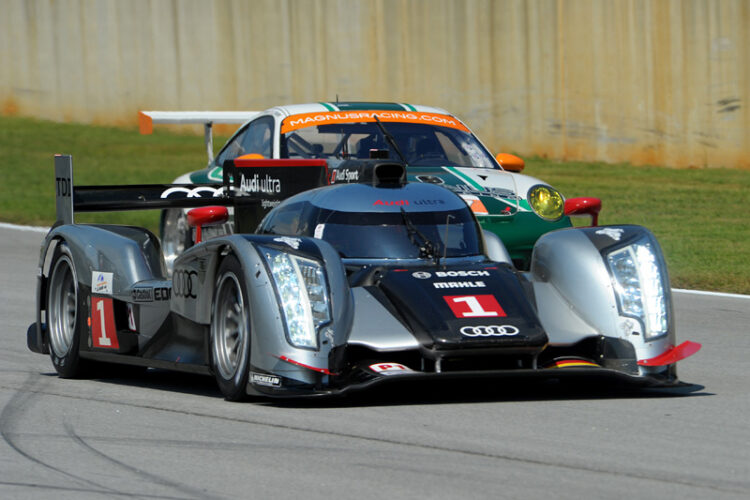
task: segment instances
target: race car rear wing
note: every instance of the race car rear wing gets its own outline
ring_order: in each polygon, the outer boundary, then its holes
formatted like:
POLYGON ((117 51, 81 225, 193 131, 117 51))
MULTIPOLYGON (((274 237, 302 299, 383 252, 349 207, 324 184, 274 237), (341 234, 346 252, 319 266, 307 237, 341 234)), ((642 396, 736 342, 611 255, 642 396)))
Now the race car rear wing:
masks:
POLYGON ((74 224, 76 212, 95 212, 177 208, 182 209, 215 205, 235 207, 235 232, 242 233, 252 232, 265 214, 282 201, 300 192, 330 184, 349 182, 365 183, 377 186, 399 186, 406 182, 405 165, 398 163, 374 160, 360 160, 343 162, 335 168, 329 169, 326 159, 249 159, 239 158, 225 162, 223 166, 223 184, 156 184, 76 186, 73 181, 73 161, 71 155, 55 155, 56 206, 56 220, 64 224, 74 224))
POLYGON ((74 224, 76 212, 96 212, 199 207, 217 205, 235 207, 235 232, 242 233, 252 232, 265 214, 284 199, 300 192, 327 184, 328 172, 326 160, 238 160, 226 163, 224 184, 156 184, 76 186, 73 181, 73 163, 71 155, 55 155, 56 217, 58 223, 74 224))
POLYGON ((145 135, 153 133, 153 124, 204 124, 204 137, 208 158, 208 163, 213 162, 213 150, 212 127, 214 123, 221 124, 241 124, 247 122, 260 113, 256 111, 139 111, 139 125, 140 133, 145 135))

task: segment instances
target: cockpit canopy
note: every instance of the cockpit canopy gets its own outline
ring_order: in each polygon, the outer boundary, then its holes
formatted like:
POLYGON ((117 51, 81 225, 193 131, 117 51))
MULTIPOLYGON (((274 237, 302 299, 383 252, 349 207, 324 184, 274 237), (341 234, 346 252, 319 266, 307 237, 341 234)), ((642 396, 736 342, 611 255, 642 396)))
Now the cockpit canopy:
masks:
POLYGON ((482 255, 483 248, 478 225, 471 211, 458 196, 439 186, 415 183, 396 188, 379 188, 361 184, 344 184, 325 187, 299 194, 286 200, 268 214, 260 226, 260 233, 313 237, 325 240, 333 246, 344 259, 433 259, 482 255))

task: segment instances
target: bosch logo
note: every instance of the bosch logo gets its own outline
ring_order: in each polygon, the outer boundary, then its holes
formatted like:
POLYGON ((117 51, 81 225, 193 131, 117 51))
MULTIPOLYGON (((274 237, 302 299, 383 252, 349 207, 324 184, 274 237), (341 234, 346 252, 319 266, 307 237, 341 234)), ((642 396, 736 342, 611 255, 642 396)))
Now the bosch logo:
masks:
POLYGON ((421 279, 427 279, 431 278, 431 273, 427 272, 415 272, 411 274, 414 278, 421 279))
POLYGON ((483 270, 461 270, 459 271, 436 271, 436 276, 441 278, 448 277, 471 277, 490 276, 490 272, 483 270))
POLYGON ((197 276, 197 271, 177 270, 173 273, 172 292, 177 297, 190 298, 194 299, 197 298, 195 294, 198 287, 194 280, 197 276))
POLYGON ((480 326, 465 326, 460 329, 460 333, 465 336, 470 337, 512 336, 518 335, 519 331, 515 326, 509 325, 492 325, 486 326, 482 325, 480 326))

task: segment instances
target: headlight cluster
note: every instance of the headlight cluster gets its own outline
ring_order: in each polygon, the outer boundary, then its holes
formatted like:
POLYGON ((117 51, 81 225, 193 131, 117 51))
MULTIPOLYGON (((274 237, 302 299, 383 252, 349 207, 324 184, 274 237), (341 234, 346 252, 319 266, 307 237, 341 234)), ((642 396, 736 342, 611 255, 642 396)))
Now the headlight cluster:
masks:
POLYGON ((538 185, 531 188, 528 193, 527 198, 530 206, 541 218, 552 221, 557 221, 564 215, 564 201, 562 195, 555 189, 549 186, 543 185, 538 185))
POLYGON ((612 252, 607 257, 607 262, 613 277, 619 305, 623 314, 640 319, 645 329, 643 334, 648 341, 668 334, 668 325, 667 306, 665 296, 665 278, 662 274, 657 254, 648 240, 642 240, 612 252))
POLYGON ((322 265, 316 261, 298 256, 266 248, 262 248, 262 252, 269 266, 278 294, 287 329, 288 339, 291 344, 296 347, 318 349, 318 331, 320 327, 330 322, 331 318, 327 287, 322 265))

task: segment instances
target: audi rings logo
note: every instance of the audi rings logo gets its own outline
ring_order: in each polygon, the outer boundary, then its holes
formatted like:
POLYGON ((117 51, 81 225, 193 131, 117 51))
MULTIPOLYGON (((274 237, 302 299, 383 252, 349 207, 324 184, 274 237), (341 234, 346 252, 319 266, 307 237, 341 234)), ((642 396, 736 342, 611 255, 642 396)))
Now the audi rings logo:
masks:
POLYGON ((190 188, 181 186, 175 186, 167 189, 159 196, 164 199, 176 194, 180 195, 174 197, 186 197, 190 198, 199 197, 220 197, 224 192, 224 186, 216 188, 208 186, 198 186, 194 188, 190 188))
POLYGON ((520 332, 515 326, 509 325, 479 325, 477 326, 465 326, 460 329, 461 334, 468 337, 480 337, 503 336, 515 336, 520 332))
POLYGON ((421 279, 428 279, 431 277, 431 273, 427 272, 413 272, 412 275, 414 278, 421 279))
POLYGON ((172 290, 173 295, 177 297, 190 298, 194 299, 197 298, 195 294, 197 291, 198 287, 194 280, 197 276, 197 271, 177 270, 173 273, 172 290))

